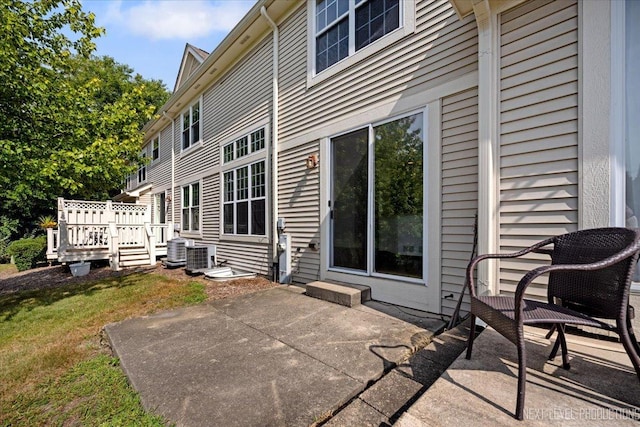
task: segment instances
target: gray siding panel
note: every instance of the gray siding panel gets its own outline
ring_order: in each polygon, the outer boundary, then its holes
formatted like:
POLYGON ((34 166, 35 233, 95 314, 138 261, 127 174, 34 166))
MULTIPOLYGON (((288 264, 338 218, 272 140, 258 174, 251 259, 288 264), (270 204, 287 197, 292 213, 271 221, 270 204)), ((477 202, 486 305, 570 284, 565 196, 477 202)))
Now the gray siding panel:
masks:
POLYGON ((292 278, 295 283, 307 283, 319 279, 320 269, 320 254, 319 250, 320 232, 319 213, 320 209, 319 194, 320 189, 319 168, 307 169, 305 161, 308 156, 319 152, 319 141, 314 141, 279 153, 279 169, 278 173, 279 191, 278 204, 279 216, 286 218, 286 232, 292 236, 292 278), (312 243, 316 245, 316 250, 309 247, 312 243))
MULTIPOLYGON (((474 89, 442 99, 442 192, 441 237, 442 241, 441 256, 441 277, 442 315, 452 315, 465 281, 465 273, 472 249, 474 220, 477 211, 478 177, 478 90, 474 89), (454 298, 444 298, 452 294, 454 298)), ((468 293, 461 308, 463 312, 469 312, 468 293)))
MULTIPOLYGON (((501 15, 500 104, 500 251, 507 252, 517 250, 549 236, 576 230, 578 226, 578 9, 576 1, 560 1, 532 0, 501 15)), ((537 255, 516 261, 504 260, 500 262, 501 292, 511 293, 525 272, 544 259, 537 255)), ((545 290, 545 279, 540 279, 528 290, 531 297, 543 297, 545 290)))
MULTIPOLYGON (((160 132, 159 145, 159 158, 150 164, 148 168, 148 182, 152 182, 154 187, 154 192, 156 187, 166 187, 171 185, 171 145, 172 141, 171 136, 171 125, 169 125, 160 132)), ((152 156, 152 147, 149 151, 149 155, 152 156)))
MULTIPOLYGON (((260 242, 250 242, 227 239, 220 235, 221 225, 220 178, 220 151, 223 144, 230 142, 241 133, 251 131, 258 122, 267 123, 271 113, 272 77, 272 48, 271 37, 265 37, 219 80, 203 91, 201 112, 202 128, 202 146, 181 154, 181 115, 175 118, 174 147, 176 154, 176 186, 173 197, 173 201, 177 222, 181 221, 181 186, 201 179, 202 185, 202 237, 196 240, 200 243, 215 244, 217 248, 218 259, 226 261, 231 266, 269 276, 271 263, 270 247, 267 236, 260 242)), ((192 105, 196 99, 183 106, 192 105)), ((242 165, 238 162, 234 167, 242 165)), ((170 166, 170 151, 168 162, 170 166)))
POLYGON ((176 180, 181 182, 195 171, 201 172, 220 165, 220 146, 230 141, 231 137, 254 123, 265 119, 270 114, 272 82, 272 47, 271 38, 267 37, 256 46, 241 62, 237 64, 223 77, 213 85, 205 90, 202 96, 202 110, 201 114, 203 146, 180 157, 181 125, 179 118, 176 122, 177 145, 176 180))
POLYGON ((459 21, 449 2, 445 0, 419 2, 416 6, 416 32, 406 37, 389 48, 376 52, 345 71, 307 89, 306 84, 306 6, 301 7, 282 26, 281 45, 289 47, 281 53, 281 113, 280 136, 283 140, 306 132, 315 126, 366 110, 381 102, 417 93, 468 73, 477 69, 477 28, 472 16, 459 21))

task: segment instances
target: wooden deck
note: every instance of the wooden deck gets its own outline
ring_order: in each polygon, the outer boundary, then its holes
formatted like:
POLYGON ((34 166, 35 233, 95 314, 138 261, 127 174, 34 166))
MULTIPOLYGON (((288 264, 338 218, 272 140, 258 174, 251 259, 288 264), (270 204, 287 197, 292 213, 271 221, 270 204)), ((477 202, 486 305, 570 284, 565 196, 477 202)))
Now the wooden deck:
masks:
POLYGON ((157 257, 167 255, 167 241, 173 237, 173 223, 152 223, 151 206, 128 203, 124 203, 66 200, 59 198, 58 203, 58 229, 48 229, 47 259, 62 262, 74 262, 86 260, 109 260, 112 267, 116 270, 123 266, 155 264, 157 257))

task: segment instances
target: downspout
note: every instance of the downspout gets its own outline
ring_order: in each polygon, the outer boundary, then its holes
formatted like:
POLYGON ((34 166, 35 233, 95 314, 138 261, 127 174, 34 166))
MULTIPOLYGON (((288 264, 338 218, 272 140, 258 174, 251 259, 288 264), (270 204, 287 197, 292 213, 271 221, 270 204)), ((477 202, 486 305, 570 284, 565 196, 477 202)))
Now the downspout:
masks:
POLYGON ((174 209, 175 205, 174 202, 175 172, 175 137, 174 128, 175 124, 173 119, 172 119, 167 115, 166 111, 163 111, 163 116, 169 120, 171 120, 171 182, 171 222, 175 225, 175 213, 174 209))
POLYGON ((271 237, 272 259, 274 263, 278 256, 277 249, 277 242, 278 238, 277 233, 278 207, 278 122, 279 116, 278 107, 279 85, 278 74, 279 52, 279 31, 277 26, 267 13, 266 9, 263 5, 260 10, 262 16, 267 20, 273 31, 273 54, 272 77, 272 137, 270 140, 271 164, 271 172, 272 216, 272 221, 270 233, 271 237))

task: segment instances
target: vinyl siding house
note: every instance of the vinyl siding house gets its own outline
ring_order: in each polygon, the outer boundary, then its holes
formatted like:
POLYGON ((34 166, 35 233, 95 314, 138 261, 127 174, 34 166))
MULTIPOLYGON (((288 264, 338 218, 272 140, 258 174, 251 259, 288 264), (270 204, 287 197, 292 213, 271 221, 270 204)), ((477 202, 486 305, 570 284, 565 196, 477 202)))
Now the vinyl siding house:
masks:
MULTIPOLYGON (((474 237, 474 217, 478 215, 478 252, 514 251, 546 237, 582 228, 631 224, 640 204, 637 177, 640 160, 637 138, 639 91, 630 67, 638 62, 638 30, 631 24, 640 10, 634 1, 516 0, 336 0, 284 1, 260 0, 210 55, 187 44, 174 91, 158 119, 146 125, 144 153, 151 159, 144 172, 131 177, 120 198, 151 205, 153 223, 173 223, 180 236, 216 246, 218 257, 231 265, 269 276, 278 258, 278 218, 283 218, 291 246, 292 282, 303 284, 323 280, 370 286, 373 299, 451 316, 462 287, 474 237)), ((522 274, 537 260, 535 255, 523 260, 488 263, 477 273, 481 292, 510 293, 522 274)), ((529 293, 542 297, 546 283, 541 280, 529 293)))

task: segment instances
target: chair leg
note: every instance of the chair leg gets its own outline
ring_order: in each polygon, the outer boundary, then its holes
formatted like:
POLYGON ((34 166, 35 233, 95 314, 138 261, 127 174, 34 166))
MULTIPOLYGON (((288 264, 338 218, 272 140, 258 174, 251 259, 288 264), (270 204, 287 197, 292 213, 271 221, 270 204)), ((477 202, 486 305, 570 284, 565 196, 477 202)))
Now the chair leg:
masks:
POLYGON ((571 369, 568 357, 568 352, 565 334, 564 325, 562 324, 554 324, 553 329, 558 331, 558 336, 550 353, 548 360, 554 360, 560 347, 562 350, 562 356, 563 368, 567 370, 571 369))
MULTIPOLYGON (((519 420, 523 420, 524 405, 525 399, 526 373, 526 350, 523 336, 517 340, 518 362, 518 380, 517 401, 515 414, 515 418, 519 420)), ((520 334, 522 334, 521 330, 520 334)))
POLYGON ((562 358, 563 368, 567 370, 571 369, 568 356, 568 352, 565 333, 565 324, 558 324, 558 340, 560 341, 560 345, 562 350, 562 358))
MULTIPOLYGON (((555 341, 552 349, 548 357, 548 360, 554 360, 557 354, 558 350, 560 346, 559 336, 558 332, 558 336, 555 341)), ((547 339, 551 338, 552 334, 552 332, 554 332, 559 329, 557 325, 555 323, 552 328, 546 337, 547 339)))
POLYGON ((630 324, 628 325, 628 329, 623 327, 618 323, 619 334, 624 348, 634 367, 638 377, 640 380, 640 356, 638 350, 638 344, 635 339, 635 335, 632 328, 630 324))
POLYGON ((553 324, 551 328, 549 330, 545 336, 546 339, 550 339, 554 333, 556 329, 556 324, 553 324))
POLYGON ((640 344, 639 344, 632 325, 631 319, 628 316, 627 321, 627 328, 631 342, 635 350, 636 354, 640 355, 640 344))
POLYGON ((466 358, 468 361, 471 357, 472 350, 473 344, 475 337, 475 330, 476 316, 472 314, 470 316, 470 323, 471 321, 469 335, 467 346, 466 358))

